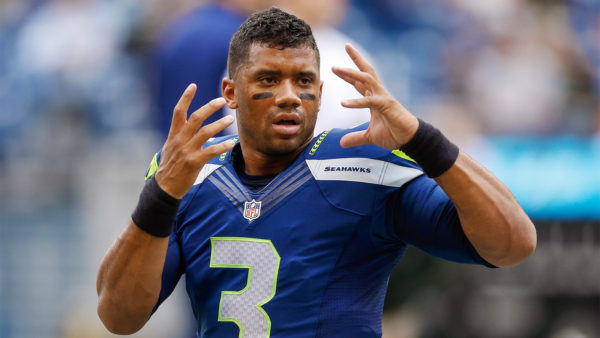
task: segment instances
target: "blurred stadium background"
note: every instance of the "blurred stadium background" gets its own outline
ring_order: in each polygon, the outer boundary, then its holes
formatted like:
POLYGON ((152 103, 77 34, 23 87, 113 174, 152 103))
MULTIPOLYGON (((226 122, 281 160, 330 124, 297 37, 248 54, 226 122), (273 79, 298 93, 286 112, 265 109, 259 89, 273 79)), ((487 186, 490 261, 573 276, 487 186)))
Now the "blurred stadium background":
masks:
MULTIPOLYGON (((516 268, 492 270, 443 262, 411 249, 391 278, 384 320, 384 337, 524 337, 583 338, 600 337, 600 2, 596 0, 351 0, 340 1, 345 11, 337 27, 371 54, 388 89, 413 113, 436 124, 470 154, 487 166, 510 187, 536 224, 539 236, 537 252, 527 261, 516 268)), ((178 0, 0 0, 0 337, 110 337, 96 317, 95 273, 104 252, 120 232, 135 203, 149 159, 164 141, 154 126, 158 113, 153 98, 152 57, 157 38, 167 23, 206 1, 178 0)), ((139 337, 192 337, 194 328, 182 285, 177 292, 140 333, 139 337)))

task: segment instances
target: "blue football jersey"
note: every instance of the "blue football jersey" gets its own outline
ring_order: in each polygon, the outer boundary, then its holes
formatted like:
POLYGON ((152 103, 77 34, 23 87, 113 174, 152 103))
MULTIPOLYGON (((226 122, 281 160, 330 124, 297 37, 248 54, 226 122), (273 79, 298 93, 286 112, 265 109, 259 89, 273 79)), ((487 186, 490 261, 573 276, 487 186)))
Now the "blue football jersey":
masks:
MULTIPOLYGON (((163 273, 162 288, 157 306, 170 294, 181 276, 185 274, 187 290, 198 325, 198 337, 381 337, 382 310, 390 272, 410 244, 438 256, 458 262, 487 264, 475 251, 462 231, 452 203, 435 182, 423 175, 422 170, 403 153, 369 145, 342 149, 338 143, 347 130, 334 129, 317 137, 289 167, 279 174, 264 188, 254 192, 242 184, 233 166, 231 151, 216 157, 203 167, 194 185, 182 201, 170 240, 163 273)), ((154 168, 161 157, 159 153, 154 162, 154 168)))

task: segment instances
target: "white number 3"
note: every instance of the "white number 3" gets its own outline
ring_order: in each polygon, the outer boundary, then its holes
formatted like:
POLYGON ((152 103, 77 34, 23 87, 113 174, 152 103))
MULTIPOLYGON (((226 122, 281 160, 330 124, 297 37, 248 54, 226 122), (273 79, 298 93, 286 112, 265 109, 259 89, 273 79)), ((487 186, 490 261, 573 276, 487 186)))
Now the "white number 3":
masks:
POLYGON ((210 268, 239 268, 248 269, 248 278, 246 286, 241 291, 222 291, 219 305, 218 320, 234 322, 239 328, 239 338, 256 337, 270 337, 271 319, 262 307, 275 296, 280 257, 278 253, 270 240, 249 238, 231 237, 212 237, 211 242, 210 268))

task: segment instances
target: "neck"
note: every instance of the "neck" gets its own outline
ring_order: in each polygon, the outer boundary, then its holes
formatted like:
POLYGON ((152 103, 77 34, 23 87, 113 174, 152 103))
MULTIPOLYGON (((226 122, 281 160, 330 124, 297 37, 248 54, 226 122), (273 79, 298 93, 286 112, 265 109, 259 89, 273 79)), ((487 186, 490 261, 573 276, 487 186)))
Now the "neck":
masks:
POLYGON ((249 175, 258 176, 275 175, 281 172, 291 165, 302 151, 309 145, 313 138, 310 138, 293 152, 276 155, 267 154, 257 151, 250 151, 250 147, 245 146, 244 142, 240 141, 245 167, 245 172, 249 175))

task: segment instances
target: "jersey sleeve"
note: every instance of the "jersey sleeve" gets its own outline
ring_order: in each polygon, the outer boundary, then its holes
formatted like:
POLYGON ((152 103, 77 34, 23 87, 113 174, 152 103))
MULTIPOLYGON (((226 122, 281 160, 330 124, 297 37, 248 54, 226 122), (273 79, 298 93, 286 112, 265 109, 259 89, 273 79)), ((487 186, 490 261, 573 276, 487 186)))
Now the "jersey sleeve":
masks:
POLYGON ((391 194, 387 202, 387 209, 391 216, 395 232, 399 239, 437 257, 443 258, 451 261, 463 263, 480 264, 490 267, 495 267, 484 260, 477 252, 464 233, 461 226, 454 204, 434 180, 425 176, 420 176, 409 183, 399 190, 391 194))

